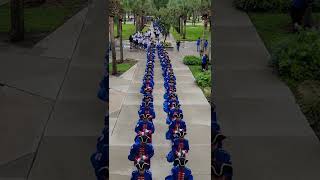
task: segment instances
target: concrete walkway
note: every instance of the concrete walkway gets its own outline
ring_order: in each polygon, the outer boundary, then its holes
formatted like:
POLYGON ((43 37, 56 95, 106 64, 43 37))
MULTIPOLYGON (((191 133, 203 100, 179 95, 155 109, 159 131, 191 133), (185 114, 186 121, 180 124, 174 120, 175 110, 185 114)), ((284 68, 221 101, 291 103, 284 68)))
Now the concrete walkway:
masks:
MULTIPOLYGON (((196 85, 192 74, 188 67, 183 64, 182 60, 184 53, 180 53, 173 51, 168 53, 172 60, 174 69, 177 79, 177 92, 181 101, 185 119, 187 123, 188 133, 187 137, 190 142, 189 165, 193 172, 195 179, 207 180, 211 179, 210 172, 210 159, 211 155, 210 148, 210 106, 200 89, 196 85)), ((143 76, 146 61, 144 52, 140 57, 137 65, 134 70, 130 70, 133 75, 131 80, 121 78, 115 79, 115 77, 110 79, 110 89, 124 90, 123 102, 119 110, 111 110, 109 127, 110 129, 110 159, 109 163, 110 169, 110 180, 125 180, 129 179, 134 168, 133 163, 128 160, 127 157, 134 138, 134 128, 138 119, 138 109, 142 99, 141 93, 139 93, 143 76)), ((164 99, 163 98, 164 91, 162 75, 158 57, 156 58, 155 71, 154 103, 157 118, 154 121, 156 130, 153 136, 153 142, 155 153, 151 163, 153 176, 154 180, 162 180, 169 174, 172 167, 166 160, 166 156, 170 149, 170 142, 165 139, 165 134, 168 128, 165 123, 166 115, 162 107, 164 99)), ((191 49, 186 49, 185 53, 193 53, 191 49)), ((111 100, 110 104, 116 103, 116 99, 112 102, 112 95, 110 95, 111 100)), ((136 52, 127 52, 133 54, 136 52)))
POLYGON ((7 52, 5 47, 1 47, 0 60, 0 82, 5 85, 0 87, 0 174, 0 180, 77 180, 81 179, 92 180, 96 179, 90 160, 91 154, 95 151, 97 138, 101 133, 106 108, 104 103, 100 102, 97 97, 98 85, 103 75, 103 68, 104 54, 107 40, 106 35, 106 18, 105 1, 94 0, 89 2, 89 6, 32 49, 15 49, 11 46, 7 52), (65 41, 67 37, 71 41, 65 41), (59 46, 60 42, 64 44, 59 46))
POLYGON ((234 166, 234 176, 236 180, 292 180, 319 179, 320 151, 320 145, 319 141, 313 132, 304 116, 295 102, 294 97, 289 89, 277 76, 273 74, 271 69, 267 66, 269 55, 250 20, 246 14, 235 10, 232 6, 232 0, 216 0, 214 6, 215 15, 214 30, 214 52, 216 72, 215 75, 215 95, 218 117, 224 132, 230 138, 227 142, 227 148, 231 153, 234 166))

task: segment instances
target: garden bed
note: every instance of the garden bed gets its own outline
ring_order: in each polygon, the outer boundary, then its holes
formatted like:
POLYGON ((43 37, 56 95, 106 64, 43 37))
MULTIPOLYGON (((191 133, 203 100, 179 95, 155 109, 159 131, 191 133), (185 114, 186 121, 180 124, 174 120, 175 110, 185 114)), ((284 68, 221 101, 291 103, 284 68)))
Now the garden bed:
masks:
MULTIPOLYGON (((250 13, 250 17, 258 32, 272 56, 272 60, 270 63, 283 81, 287 84, 295 96, 296 100, 305 116, 306 116, 311 126, 320 139, 320 94, 319 96, 320 88, 319 82, 320 78, 320 33, 315 31, 302 31, 299 33, 294 33, 287 29, 290 19, 289 15, 278 13, 250 13)), ((319 14, 315 14, 317 17, 319 14)))
POLYGON ((211 90, 212 86, 211 79, 211 65, 208 66, 208 70, 207 71, 203 71, 201 65, 201 61, 200 57, 194 56, 185 56, 183 61, 184 63, 184 64, 188 65, 189 68, 196 80, 195 82, 200 88, 203 92, 205 96, 210 103, 211 100, 211 90))

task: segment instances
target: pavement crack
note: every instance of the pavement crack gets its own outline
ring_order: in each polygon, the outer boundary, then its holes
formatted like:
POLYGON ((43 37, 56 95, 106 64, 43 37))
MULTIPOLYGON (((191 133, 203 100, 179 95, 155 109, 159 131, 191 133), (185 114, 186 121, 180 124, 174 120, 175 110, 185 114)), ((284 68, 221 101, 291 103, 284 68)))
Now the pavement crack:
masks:
POLYGON ((31 155, 35 153, 33 152, 29 153, 28 153, 20 156, 15 159, 9 161, 2 164, 0 164, 0 168, 2 165, 2 167, 5 166, 9 165, 9 164, 14 162, 19 161, 19 160, 31 155))
POLYGON ((45 101, 53 102, 56 100, 54 99, 42 96, 38 94, 34 93, 30 91, 25 90, 14 86, 12 86, 8 84, 4 84, 0 83, 0 86, 5 87, 11 88, 24 93, 34 96, 41 98, 47 100, 45 101))

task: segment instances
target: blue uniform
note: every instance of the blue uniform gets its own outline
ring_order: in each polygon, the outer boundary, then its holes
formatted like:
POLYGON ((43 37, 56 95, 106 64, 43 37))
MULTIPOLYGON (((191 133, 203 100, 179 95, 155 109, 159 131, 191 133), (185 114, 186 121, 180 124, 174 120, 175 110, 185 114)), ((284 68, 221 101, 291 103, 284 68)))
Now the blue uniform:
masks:
POLYGON ((207 57, 204 55, 202 58, 202 64, 207 64, 207 57))
POLYGON ((138 170, 136 170, 132 172, 131 180, 152 180, 152 174, 149 170, 145 170, 144 174, 142 175, 140 174, 138 170))
POLYGON ((175 104, 178 105, 181 103, 179 102, 178 98, 174 99, 168 99, 170 100, 166 99, 165 100, 163 104, 163 108, 165 112, 169 113, 170 109, 171 106, 175 104))
POLYGON ((149 159, 145 161, 147 162, 146 163, 150 164, 150 160, 153 156, 154 154, 154 150, 152 145, 151 144, 139 143, 141 142, 137 143, 136 143, 131 146, 130 153, 128 156, 128 158, 130 161, 134 161, 138 159, 136 158, 139 158, 144 155, 145 156, 149 159))
POLYGON ((146 114, 144 115, 150 114, 152 117, 153 120, 156 116, 155 113, 153 106, 151 107, 149 107, 141 106, 139 111, 138 112, 139 117, 141 117, 141 115, 146 114))
POLYGON ((174 116, 176 115, 182 118, 183 118, 183 113, 181 109, 180 108, 178 109, 174 108, 176 109, 169 109, 168 111, 168 115, 166 120, 166 124, 170 125, 173 120, 174 120, 174 116))
POLYGON ((143 134, 141 133, 146 131, 145 130, 151 131, 146 135, 150 138, 148 142, 149 143, 153 142, 152 141, 152 134, 154 133, 155 129, 153 123, 150 121, 139 120, 135 128, 135 133, 136 131, 137 135, 135 138, 135 142, 138 143, 139 139, 138 138, 140 134, 143 134))
POLYGON ((189 143, 187 139, 184 139, 178 138, 173 141, 172 150, 168 153, 167 157, 167 161, 171 163, 172 162, 175 160, 176 156, 176 154, 174 153, 181 151, 179 150, 184 150, 188 152, 189 150, 189 143))
POLYGON ((109 79, 107 76, 102 79, 104 80, 101 80, 100 84, 100 88, 97 95, 99 99, 106 102, 109 101, 108 90, 109 92, 109 79))
POLYGON ((169 126, 169 129, 166 134, 166 139, 174 141, 172 140, 176 139, 174 137, 174 131, 181 129, 184 129, 182 130, 187 131, 185 122, 182 120, 175 120, 174 122, 173 120, 169 126))
POLYGON ((193 180, 193 178, 192 173, 190 169, 186 167, 181 167, 175 166, 177 167, 173 167, 171 171, 172 175, 166 177, 165 180, 193 180))
POLYGON ((98 170, 103 167, 107 166, 108 161, 108 157, 109 153, 108 154, 108 149, 107 145, 105 145, 102 150, 103 151, 98 151, 92 155, 90 159, 93 166, 95 170, 98 170))
POLYGON ((221 148, 219 148, 214 150, 211 156, 212 156, 213 160, 212 167, 213 173, 217 176, 223 176, 231 178, 233 176, 233 172, 231 159, 230 154, 221 148))
POLYGON ((205 41, 204 44, 205 49, 207 49, 208 45, 208 41, 205 41))
POLYGON ((200 50, 200 44, 201 40, 199 38, 196 42, 197 48, 197 52, 201 51, 200 50))

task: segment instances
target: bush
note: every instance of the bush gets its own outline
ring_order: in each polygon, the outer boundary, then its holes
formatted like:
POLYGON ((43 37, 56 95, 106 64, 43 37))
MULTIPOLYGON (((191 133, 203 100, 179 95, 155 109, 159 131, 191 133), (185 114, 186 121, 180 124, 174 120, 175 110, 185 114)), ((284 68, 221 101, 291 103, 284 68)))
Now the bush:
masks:
POLYGON ((297 81, 312 80, 320 80, 320 34, 315 31, 304 31, 293 37, 282 42, 274 48, 272 55, 272 63, 280 75, 285 78, 297 81))
POLYGON ((299 85, 297 89, 297 91, 299 98, 299 103, 301 106, 302 111, 304 112, 308 119, 311 127, 312 127, 318 136, 319 138, 320 136, 320 81, 305 81, 299 85))
POLYGON ((169 42, 162 42, 164 41, 160 42, 166 47, 172 47, 172 44, 169 42))
POLYGON ((288 10, 290 7, 291 0, 234 0, 233 2, 235 7, 242 10, 247 11, 288 11, 288 10))
POLYGON ((196 75, 195 80, 196 78, 196 83, 197 83, 199 87, 203 88, 207 87, 211 87, 211 72, 201 72, 203 73, 198 73, 200 74, 196 75))
POLYGON ((183 60, 183 63, 187 65, 201 65, 202 61, 201 63, 201 58, 196 56, 185 56, 183 60))

